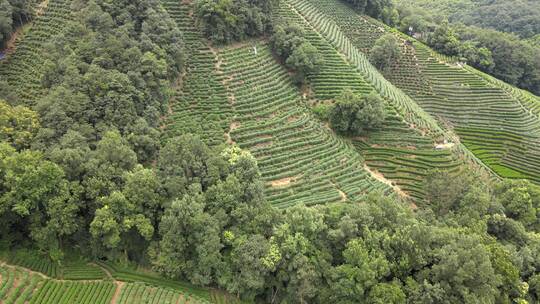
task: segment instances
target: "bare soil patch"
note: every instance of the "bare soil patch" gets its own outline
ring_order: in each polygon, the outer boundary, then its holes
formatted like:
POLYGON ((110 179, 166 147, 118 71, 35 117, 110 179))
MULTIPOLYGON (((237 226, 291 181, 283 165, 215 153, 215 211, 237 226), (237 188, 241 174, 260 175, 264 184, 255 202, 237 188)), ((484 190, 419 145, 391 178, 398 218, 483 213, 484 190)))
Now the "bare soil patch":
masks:
POLYGON ((372 177, 385 184, 386 184, 394 189, 399 195, 404 197, 408 197, 408 196, 399 186, 395 185, 389 180, 384 177, 384 175, 379 172, 368 167, 365 163, 363 168, 372 176, 372 177))
POLYGON ((271 181, 269 182, 272 187, 285 187, 291 184, 297 177, 287 177, 277 180, 271 181))
POLYGON ((125 282, 117 281, 115 281, 116 287, 115 291, 110 303, 112 304, 116 304, 119 297, 122 289, 125 284, 125 282))

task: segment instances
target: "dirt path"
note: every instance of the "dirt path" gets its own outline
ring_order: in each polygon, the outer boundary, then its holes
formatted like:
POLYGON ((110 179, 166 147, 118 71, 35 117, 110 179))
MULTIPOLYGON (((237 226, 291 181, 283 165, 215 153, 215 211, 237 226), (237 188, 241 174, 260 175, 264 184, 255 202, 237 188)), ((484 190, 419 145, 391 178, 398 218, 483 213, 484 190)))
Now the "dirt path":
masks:
POLYGON ((283 178, 278 180, 270 181, 269 184, 273 187, 285 187, 289 185, 292 182, 298 178, 296 177, 286 177, 288 178, 283 178))
MULTIPOLYGON (((15 51, 17 39, 22 35, 25 27, 29 25, 34 21, 30 19, 30 21, 18 27, 11 35, 9 39, 6 43, 6 46, 3 51, 6 55, 10 55, 11 54, 15 51)), ((45 11, 48 6, 49 0, 45 0, 36 6, 35 13, 36 18, 42 15, 45 11)))
POLYGON ((336 187, 337 190, 341 197, 341 201, 344 202, 348 200, 346 193, 343 192, 343 191, 336 187))
POLYGON ((116 287, 115 291, 112 298, 111 299, 110 304, 116 304, 120 296, 123 286, 124 288, 125 282, 116 280, 108 269, 99 265, 95 263, 89 263, 89 264, 100 268, 106 274, 108 278, 112 279, 116 287))
POLYGON ((95 263, 92 262, 87 264, 90 265, 100 268, 107 276, 108 277, 112 279, 114 279, 114 278, 108 269, 106 269, 106 268, 99 265, 95 263))
POLYGON ((36 11, 35 12, 36 16, 41 16, 45 11, 48 6, 49 2, 49 0, 44 0, 36 7, 36 11))
POLYGON ((113 282, 117 285, 116 286, 115 292, 111 300, 110 304, 116 304, 120 296, 121 292, 122 289, 125 284, 125 282, 119 281, 115 281, 113 282))
POLYGON ((338 185, 333 182, 331 182, 331 183, 338 192, 341 198, 341 201, 344 202, 348 200, 348 198, 345 192, 344 192, 340 189, 338 185))
POLYGON ((367 164, 364 164, 363 168, 374 178, 379 181, 389 186, 394 189, 395 193, 396 191, 400 196, 404 197, 408 197, 408 193, 407 195, 399 186, 395 185, 389 180, 384 177, 384 175, 379 172, 368 167, 367 164))
POLYGON ((229 130, 224 134, 226 141, 226 143, 231 144, 235 144, 235 142, 232 138, 231 136, 231 132, 238 128, 240 125, 240 123, 238 122, 232 122, 230 125, 229 130))
POLYGON ((4 50, 4 52, 6 56, 11 54, 15 51, 16 47, 16 43, 17 39, 23 32, 23 26, 19 27, 11 34, 10 39, 6 42, 6 46, 4 50))

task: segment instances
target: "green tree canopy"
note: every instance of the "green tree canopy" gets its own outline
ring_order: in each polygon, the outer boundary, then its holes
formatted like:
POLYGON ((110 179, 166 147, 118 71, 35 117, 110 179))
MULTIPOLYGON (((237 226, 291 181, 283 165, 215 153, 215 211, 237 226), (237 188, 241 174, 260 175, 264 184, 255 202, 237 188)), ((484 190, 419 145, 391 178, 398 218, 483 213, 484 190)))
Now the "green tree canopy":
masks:
POLYGON ((379 128, 385 120, 385 114, 384 103, 382 99, 374 93, 363 96, 357 95, 350 90, 346 90, 337 98, 333 109, 330 115, 330 120, 333 128, 338 132, 354 136, 359 135, 368 130, 379 128))
POLYGON ((196 0, 196 13, 201 27, 208 38, 217 43, 229 43, 233 41, 243 40, 248 37, 254 37, 259 36, 271 29, 273 7, 277 1, 271 0, 256 1, 238 0, 196 0))
POLYGON ((40 125, 37 113, 23 106, 19 106, 13 107, 9 105, 4 101, 0 99, 0 141, 6 141, 16 148, 19 149, 28 148, 39 129, 40 125))
POLYGON ((390 67, 390 66, 398 61, 401 55, 401 50, 397 39, 394 34, 385 34, 378 39, 375 43, 370 53, 370 61, 379 69, 383 71, 387 71, 390 67))
POLYGON ((270 41, 274 52, 285 62, 286 66, 296 73, 295 77, 297 82, 305 82, 307 74, 315 74, 320 70, 320 66, 324 63, 324 59, 317 49, 308 41, 304 38, 304 34, 301 28, 295 25, 278 25, 275 29, 270 41))

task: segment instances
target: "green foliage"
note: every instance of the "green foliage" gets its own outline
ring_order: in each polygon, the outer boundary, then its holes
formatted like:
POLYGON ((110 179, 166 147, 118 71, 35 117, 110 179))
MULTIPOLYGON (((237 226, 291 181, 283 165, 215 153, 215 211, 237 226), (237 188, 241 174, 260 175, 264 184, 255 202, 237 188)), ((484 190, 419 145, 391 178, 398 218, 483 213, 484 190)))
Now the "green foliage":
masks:
POLYGON ((439 26, 436 29, 428 38, 428 44, 436 50, 444 54, 451 56, 455 56, 459 54, 459 50, 460 44, 459 40, 452 28, 450 27, 449 23, 445 21, 439 26))
POLYGON ((375 304, 386 304, 384 303, 399 304, 406 303, 406 296, 398 282, 394 281, 391 283, 379 283, 374 286, 371 290, 368 296, 368 303, 375 304))
POLYGON ((490 71, 493 67, 494 63, 492 53, 488 48, 484 47, 478 47, 477 43, 471 41, 467 41, 462 43, 460 47, 459 54, 466 59, 468 63, 481 69, 485 71, 490 71))
POLYGON ((257 1, 235 0, 198 0, 196 3, 196 13, 201 27, 206 37, 217 43, 229 43, 233 41, 239 41, 251 37, 259 36, 271 29, 272 11, 276 1, 263 0, 257 1))
POLYGON ((12 14, 12 9, 11 5, 8 0, 4 0, 0 1, 0 40, 1 44, 0 45, 3 45, 5 41, 9 36, 13 30, 12 25, 13 22, 11 14, 12 14))
POLYGON ((527 228, 538 232, 540 228, 538 216, 540 211, 540 190, 537 186, 532 184, 528 181, 505 181, 494 188, 499 199, 499 203, 505 208, 505 214, 511 218, 520 222, 527 228))
POLYGON ((380 37, 375 43, 370 53, 370 60, 379 70, 386 71, 390 66, 398 61, 401 55, 400 47, 397 38, 392 34, 387 34, 380 37))
POLYGON ((21 229, 27 231, 40 248, 53 251, 58 249, 61 239, 75 232, 78 227, 77 214, 79 207, 77 203, 79 196, 80 188, 77 184, 68 182, 65 178, 62 170, 58 165, 43 159, 42 153, 26 150, 19 153, 9 149, 5 144, 1 144, 3 152, 0 156, 0 167, 2 171, 0 183, 2 190, 0 198, 0 219, 5 228, 3 232, 7 236, 14 230, 21 229))
POLYGON ((26 107, 22 106, 11 107, 4 101, 0 99, 0 140, 8 142, 13 146, 18 149, 28 148, 37 132, 40 127, 39 121, 36 113, 26 107))
POLYGON ((364 96, 355 95, 351 90, 346 90, 337 98, 333 109, 330 115, 330 120, 333 128, 338 132, 354 136, 363 134, 365 131, 379 128, 383 123, 385 116, 384 102, 379 96, 374 93, 364 96))
POLYGON ((534 36, 527 40, 527 42, 533 46, 538 47, 540 47, 540 34, 538 34, 534 36))
POLYGON ((291 54, 286 60, 286 65, 290 68, 296 72, 296 76, 300 79, 304 79, 307 74, 314 74, 318 72, 323 62, 322 56, 318 52, 317 48, 312 45, 308 42, 304 42, 294 49, 291 54))
POLYGON ((430 204, 432 209, 440 215, 443 215, 457 208, 467 192, 474 184, 475 177, 468 174, 467 171, 462 171, 456 174, 446 171, 435 170, 430 172, 426 178, 426 201, 430 204))
POLYGON ((345 0, 348 2, 356 9, 361 13, 366 14, 375 18, 378 18, 384 15, 388 16, 388 13, 384 10, 392 6, 392 0, 345 0))
MULTIPOLYGON (((75 17, 66 19, 62 29, 47 34, 50 39, 37 40, 44 51, 39 54, 40 62, 30 61, 27 70, 34 62, 40 69, 33 74, 38 81, 32 84, 31 100, 24 99, 36 109, 36 114, 21 106, 12 108, 1 102, 1 138, 19 149, 31 147, 36 151, 25 151, 14 155, 14 159, 21 159, 35 170, 12 161, 13 176, 35 184, 31 192, 24 183, 9 180, 11 176, 6 173, 3 215, 7 226, 29 234, 39 247, 58 259, 62 258, 63 244, 77 233, 78 244, 97 255, 115 259, 121 257, 143 260, 147 243, 153 238, 162 207, 162 187, 155 171, 136 166, 140 163, 146 165, 156 160, 160 144, 158 126, 172 92, 170 88, 171 82, 179 76, 183 67, 184 53, 182 34, 158 2, 124 1, 111 6, 107 1, 92 1, 74 1, 68 13, 75 17)), ((48 30, 49 18, 63 18, 69 3, 53 0, 35 24, 36 32, 48 30)), ((11 81, 5 90, 33 82, 30 78, 21 84, 11 81)), ((27 59, 35 48, 21 47, 26 53, 27 59)), ((10 102, 18 101, 10 96, 10 102)))
MULTIPOLYGON (((168 193, 174 193, 175 198, 165 210, 159 226, 161 241, 149 251, 155 268, 169 277, 185 276, 196 284, 207 285, 218 279, 217 275, 225 271, 222 259, 226 252, 220 236, 229 236, 224 239, 230 245, 243 243, 243 235, 238 232, 246 228, 246 224, 254 220, 244 216, 258 209, 263 201, 261 196, 262 192, 257 165, 252 156, 235 148, 229 148, 219 154, 209 149, 198 139, 191 137, 183 137, 169 143, 164 149, 167 153, 159 164, 168 170, 160 173, 165 180, 176 180, 184 186, 168 193), (182 161, 174 169, 164 165, 175 159, 182 161), (191 164, 201 166, 189 167, 188 159, 193 160, 191 164), (237 218, 229 217, 234 213, 238 214, 237 218), (178 263, 183 259, 187 263, 178 263), (185 149, 176 149, 183 146, 185 149)), ((228 277, 226 283, 230 291, 249 289, 245 284, 240 284, 232 277, 228 277)), ((248 264, 238 261, 237 267, 248 267, 248 264)), ((255 283, 250 278, 246 278, 246 282, 255 283)), ((269 247, 260 254, 266 254, 269 247)))
POLYGON ((180 198, 189 188, 194 183, 200 184, 204 191, 213 183, 221 178, 225 173, 226 163, 212 152, 200 138, 187 134, 180 137, 169 140, 161 150, 158 162, 158 174, 163 187, 167 192, 169 198, 180 198))
POLYGON ((474 1, 470 0, 446 0, 436 1, 422 0, 406 1, 398 0, 396 3, 406 5, 415 10, 423 10, 428 11, 433 15, 445 15, 453 22, 493 29, 501 32, 514 33, 521 37, 526 38, 534 35, 540 32, 540 5, 537 1, 531 0, 520 1, 512 0, 510 1, 498 0, 491 1, 487 0, 474 1))
POLYGON ((37 101, 36 107, 41 119, 42 128, 38 135, 38 148, 47 150, 70 131, 75 131, 84 137, 88 143, 94 143, 101 138, 106 131, 113 129, 119 130, 122 135, 127 137, 135 148, 140 161, 149 161, 155 158, 158 144, 156 127, 160 116, 165 110, 165 104, 170 95, 169 82, 178 76, 183 65, 183 48, 182 35, 174 23, 158 4, 124 3, 112 7, 102 1, 91 1, 87 3, 78 3, 74 12, 76 18, 68 26, 69 31, 59 34, 51 42, 45 44, 46 48, 42 86, 48 93, 37 101), (133 10, 126 19, 119 12, 133 10))
MULTIPOLYGON (((333 279, 339 288, 334 296, 338 299, 341 298, 368 298, 368 291, 373 287, 384 277, 388 275, 390 270, 388 262, 380 250, 370 250, 370 246, 365 244, 363 240, 352 240, 346 245, 346 249, 343 252, 344 260, 344 264, 335 268, 335 273, 333 279)), ((378 292, 375 289, 374 293, 378 292)))
POLYGON ((324 121, 328 121, 330 118, 331 113, 333 109, 333 105, 329 104, 319 104, 315 106, 314 106, 312 110, 318 118, 324 121))
POLYGON ((286 66, 293 70, 296 74, 295 77, 298 82, 305 82, 307 74, 315 74, 320 70, 320 66, 324 64, 323 58, 315 46, 305 39, 302 29, 294 25, 277 25, 271 38, 271 45, 275 53, 285 62, 286 66))

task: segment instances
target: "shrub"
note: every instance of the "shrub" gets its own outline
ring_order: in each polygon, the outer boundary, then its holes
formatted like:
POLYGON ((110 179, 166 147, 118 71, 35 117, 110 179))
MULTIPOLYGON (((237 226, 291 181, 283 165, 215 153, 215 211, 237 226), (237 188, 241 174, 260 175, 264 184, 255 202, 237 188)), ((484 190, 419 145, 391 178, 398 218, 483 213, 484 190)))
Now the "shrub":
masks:
POLYGON ((314 106, 312 110, 316 116, 320 119, 325 121, 330 119, 330 117, 333 107, 333 105, 325 104, 319 104, 315 106, 314 106))

